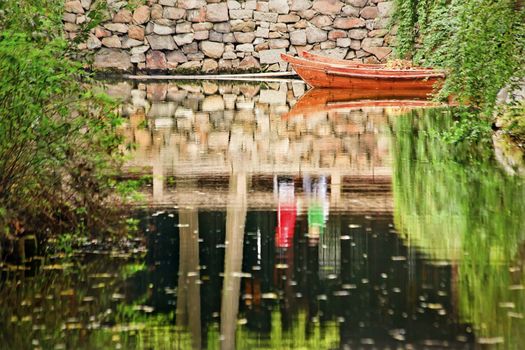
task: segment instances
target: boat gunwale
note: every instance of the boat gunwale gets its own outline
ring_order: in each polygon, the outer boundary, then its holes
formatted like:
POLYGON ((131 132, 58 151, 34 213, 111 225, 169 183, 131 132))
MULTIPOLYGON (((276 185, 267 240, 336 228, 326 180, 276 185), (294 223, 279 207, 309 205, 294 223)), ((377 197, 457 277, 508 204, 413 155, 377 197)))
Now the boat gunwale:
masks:
POLYGON ((374 75, 380 78, 390 78, 397 79, 405 76, 410 78, 415 75, 414 79, 419 79, 423 76, 431 78, 445 78, 445 73, 438 70, 421 69, 401 70, 378 68, 351 67, 338 64, 333 64, 322 62, 317 62, 298 57, 295 57, 282 53, 281 58, 290 64, 318 70, 323 69, 328 69, 332 72, 341 72, 361 74, 366 75, 370 77, 374 75))

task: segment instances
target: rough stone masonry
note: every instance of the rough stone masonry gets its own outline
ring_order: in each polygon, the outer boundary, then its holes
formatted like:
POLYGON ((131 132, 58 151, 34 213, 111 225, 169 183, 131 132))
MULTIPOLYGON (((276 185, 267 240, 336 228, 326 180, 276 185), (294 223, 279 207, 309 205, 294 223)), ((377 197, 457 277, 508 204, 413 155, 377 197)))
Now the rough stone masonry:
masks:
MULTIPOLYGON (((392 9, 392 1, 376 0, 249 0, 241 2, 234 0, 223 2, 219 0, 140 0, 128 1, 108 0, 103 23, 91 30, 85 43, 80 44, 80 49, 94 51, 93 68, 98 70, 189 73, 194 72, 283 71, 290 68, 280 58, 280 53, 296 54, 304 50, 319 52, 334 57, 371 63, 384 62, 392 50, 394 30, 389 31, 389 22, 392 9)), ((73 0, 66 2, 63 20, 66 33, 70 39, 75 38, 88 18, 88 14, 95 4, 92 0, 73 0)))

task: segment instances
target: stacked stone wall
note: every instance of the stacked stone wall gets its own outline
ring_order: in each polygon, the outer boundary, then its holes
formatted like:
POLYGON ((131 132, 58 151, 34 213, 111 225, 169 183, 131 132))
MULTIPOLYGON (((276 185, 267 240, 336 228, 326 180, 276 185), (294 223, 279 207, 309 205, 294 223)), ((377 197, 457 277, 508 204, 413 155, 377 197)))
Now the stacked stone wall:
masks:
MULTIPOLYGON (((205 72, 258 71, 284 71, 289 69, 288 65, 280 59, 280 53, 296 54, 304 50, 319 52, 334 57, 371 63, 384 62, 392 50, 393 33, 389 31, 389 21, 393 2, 381 0, 279 0, 256 0, 219 2, 221 0, 145 0, 140 3, 114 0, 107 0, 108 8, 105 12, 106 21, 90 31, 87 41, 79 45, 81 49, 94 52, 93 68, 102 70, 143 71, 205 72)), ((88 18, 89 13, 95 5, 91 0, 72 0, 65 3, 64 25, 67 36, 71 39, 75 38, 88 18)))

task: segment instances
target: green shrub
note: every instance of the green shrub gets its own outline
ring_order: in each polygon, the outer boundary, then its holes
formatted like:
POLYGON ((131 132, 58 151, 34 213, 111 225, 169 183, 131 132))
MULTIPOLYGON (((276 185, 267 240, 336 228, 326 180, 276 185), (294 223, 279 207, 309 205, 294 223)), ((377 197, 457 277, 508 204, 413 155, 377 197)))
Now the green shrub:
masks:
POLYGON ((61 17, 64 2, 23 0, 19 1, 0 1, 0 231, 13 235, 31 232, 36 234, 42 239, 50 233, 76 232, 81 228, 97 233, 104 228, 108 217, 114 211, 108 210, 108 203, 114 199, 114 188, 113 173, 118 165, 120 139, 115 132, 121 120, 113 113, 114 105, 106 96, 94 94, 89 88, 89 75, 83 70, 81 65, 70 58, 75 55, 75 51, 62 36, 62 26, 61 17))
POLYGON ((519 0, 475 0, 471 1, 457 0, 396 0, 395 23, 399 26, 397 37, 397 55, 406 58, 412 58, 418 64, 446 69, 448 74, 441 96, 453 95, 461 102, 466 102, 477 107, 489 115, 495 103, 498 91, 511 82, 511 78, 522 79, 525 75, 525 8, 519 0))

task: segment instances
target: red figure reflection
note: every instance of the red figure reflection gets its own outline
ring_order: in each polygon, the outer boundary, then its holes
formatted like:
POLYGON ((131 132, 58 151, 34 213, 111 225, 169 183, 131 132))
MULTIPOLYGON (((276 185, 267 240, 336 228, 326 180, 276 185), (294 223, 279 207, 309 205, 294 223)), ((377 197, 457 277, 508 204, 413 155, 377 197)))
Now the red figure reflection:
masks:
POLYGON ((295 230, 297 208, 295 200, 294 185, 293 180, 287 179, 278 179, 278 225, 276 229, 275 237, 276 247, 281 248, 289 248, 293 243, 293 238, 295 230))

